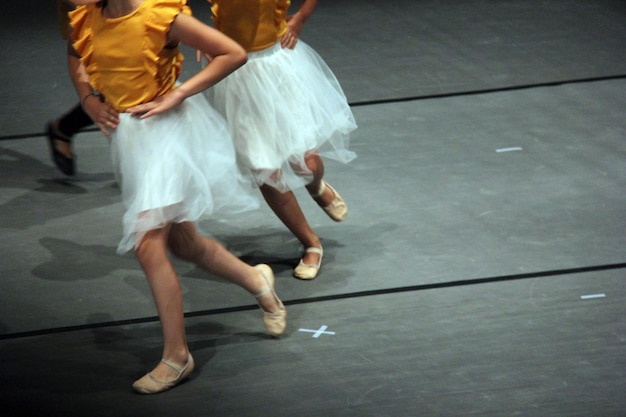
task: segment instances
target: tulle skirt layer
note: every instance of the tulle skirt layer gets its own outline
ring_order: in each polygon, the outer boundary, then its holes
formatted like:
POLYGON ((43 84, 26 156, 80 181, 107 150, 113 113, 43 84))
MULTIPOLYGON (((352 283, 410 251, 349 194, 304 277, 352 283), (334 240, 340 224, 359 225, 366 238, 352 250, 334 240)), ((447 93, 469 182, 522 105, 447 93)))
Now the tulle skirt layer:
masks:
POLYGON ((319 55, 300 40, 294 49, 283 49, 279 43, 262 51, 251 52, 247 63, 207 92, 211 104, 227 119, 237 152, 238 162, 242 171, 252 175, 257 184, 269 184, 283 191, 300 187, 312 180, 312 174, 303 161, 308 153, 317 152, 320 156, 347 163, 356 157, 355 153, 349 150, 349 135, 357 126, 346 98, 335 76, 319 55))
POLYGON ((113 167, 121 188, 125 212, 123 218, 123 237, 118 246, 118 253, 125 253, 135 248, 147 231, 160 228, 172 222, 197 221, 202 217, 222 213, 240 212, 256 208, 260 204, 254 194, 255 186, 252 182, 244 179, 237 167, 234 147, 225 120, 209 104, 204 96, 199 94, 186 99, 181 105, 167 113, 141 120, 128 114, 120 114, 120 124, 111 136, 111 147, 113 167))

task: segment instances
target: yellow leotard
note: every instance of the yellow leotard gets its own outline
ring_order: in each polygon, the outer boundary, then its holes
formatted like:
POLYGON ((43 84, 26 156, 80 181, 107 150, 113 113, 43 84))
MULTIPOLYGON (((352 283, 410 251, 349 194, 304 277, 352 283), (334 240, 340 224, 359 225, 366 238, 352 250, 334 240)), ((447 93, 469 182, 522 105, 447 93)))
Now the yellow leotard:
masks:
POLYGON ((286 16, 291 0, 208 0, 212 5, 213 18, 216 28, 239 43, 248 52, 256 51, 267 48, 277 42, 285 33, 287 29, 286 16))
POLYGON ((145 0, 134 12, 122 17, 113 19, 103 17, 102 8, 93 4, 77 7, 70 15, 73 30, 71 39, 89 76, 92 87, 104 95, 109 105, 121 112, 133 106, 150 101, 173 88, 180 73, 183 57, 178 48, 166 48, 167 33, 173 21, 179 13, 192 14, 185 0, 145 0))

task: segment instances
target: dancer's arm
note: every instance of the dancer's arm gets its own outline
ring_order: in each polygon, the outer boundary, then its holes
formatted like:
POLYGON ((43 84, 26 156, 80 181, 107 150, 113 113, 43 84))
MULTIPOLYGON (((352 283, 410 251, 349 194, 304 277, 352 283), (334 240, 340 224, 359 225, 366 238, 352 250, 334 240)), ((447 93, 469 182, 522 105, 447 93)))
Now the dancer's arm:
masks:
POLYGON ((313 13, 319 0, 303 0, 297 12, 294 14, 287 17, 287 30, 281 39, 281 44, 283 48, 293 49, 295 46, 303 29, 304 25, 313 13))
POLYGON ((212 57, 210 63, 179 86, 151 102, 132 107, 126 111, 146 118, 164 112, 180 104, 183 100, 212 86, 245 63, 247 59, 247 55, 244 49, 233 40, 215 29, 203 23, 191 16, 181 13, 176 18, 170 29, 168 37, 169 45, 183 44, 200 51, 204 54, 212 57))
POLYGON ((106 136, 110 135, 110 129, 116 128, 119 123, 119 116, 117 111, 105 103, 95 94, 89 81, 89 77, 79 57, 73 48, 68 45, 68 71, 79 98, 82 106, 85 111, 98 127, 106 136))

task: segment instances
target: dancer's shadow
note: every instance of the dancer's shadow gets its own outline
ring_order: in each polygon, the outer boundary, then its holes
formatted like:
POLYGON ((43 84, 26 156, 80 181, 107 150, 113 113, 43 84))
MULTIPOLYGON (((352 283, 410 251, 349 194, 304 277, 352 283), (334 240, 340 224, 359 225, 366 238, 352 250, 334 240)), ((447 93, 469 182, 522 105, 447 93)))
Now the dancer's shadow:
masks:
MULTIPOLYGON (((298 263, 302 255, 302 248, 299 242, 286 230, 280 230, 267 226, 263 226, 252 229, 247 229, 245 234, 238 231, 220 232, 215 233, 211 236, 220 242, 243 261, 250 265, 254 265, 262 263, 269 264, 276 274, 292 270, 298 263)), ((333 259, 332 255, 333 249, 342 246, 334 239, 323 239, 323 243, 326 253, 324 259, 329 262, 333 259)), ((208 274, 203 269, 196 268, 183 275, 193 278, 206 278, 208 274)))
POLYGON ((48 237, 43 237, 38 242, 52 254, 52 259, 37 266, 31 271, 33 275, 41 279, 53 281, 69 281, 92 280, 109 276, 113 271, 122 269, 139 270, 138 262, 131 256, 121 256, 117 255, 115 247, 100 245, 81 245, 65 240, 48 237))
POLYGON ((0 228, 17 229, 25 229, 37 224, 44 224, 54 218, 69 216, 96 207, 111 205, 119 202, 119 192, 113 173, 80 174, 74 177, 60 177, 56 170, 34 158, 19 152, 0 147, 0 163, 2 167, 2 174, 0 178, 0 190, 5 189, 5 195, 15 195, 4 199, 0 199, 0 228), (28 215, 25 215, 25 208, 28 208, 28 215))
MULTIPOLYGON (((162 354, 163 340, 158 322, 138 324, 116 324, 107 313, 97 313, 87 316, 84 330, 68 331, 5 341, 0 346, 0 354, 3 358, 0 380, 6 388, 4 394, 25 400, 34 391, 46 393, 45 398, 55 399, 54 394, 68 395, 112 392, 133 394, 130 388, 132 381, 142 376, 156 365, 162 354)), ((220 347, 253 343, 272 338, 263 332, 248 331, 223 325, 213 318, 194 318, 195 323, 186 327, 189 348, 193 355, 197 367, 191 379, 202 377, 204 366, 213 360, 220 347)), ((234 367, 224 371, 235 375, 239 368, 234 367)), ((294 358, 281 358, 287 363, 294 358)))

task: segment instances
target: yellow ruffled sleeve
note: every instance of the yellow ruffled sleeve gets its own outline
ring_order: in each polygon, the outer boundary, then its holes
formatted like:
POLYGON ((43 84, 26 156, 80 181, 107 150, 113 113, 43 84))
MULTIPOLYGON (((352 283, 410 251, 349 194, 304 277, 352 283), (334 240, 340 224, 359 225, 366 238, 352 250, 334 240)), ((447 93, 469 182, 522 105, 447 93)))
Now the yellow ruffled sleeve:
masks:
POLYGON ((291 2, 290 0, 277 0, 276 4, 275 15, 275 22, 277 27, 282 29, 282 33, 279 33, 279 36, 281 36, 285 33, 286 29, 286 23, 287 13, 290 6, 291 2))
MULTIPOLYGON (((170 80, 163 80, 168 84, 167 89, 172 87, 182 71, 182 63, 184 59, 181 53, 176 50, 169 59, 164 59, 163 52, 166 46, 167 34, 176 17, 181 13, 192 15, 191 8, 187 5, 187 0, 156 0, 151 8, 146 21, 146 37, 144 50, 147 58, 147 68, 154 76, 166 77, 170 80), (156 63, 156 66, 151 64, 156 63)), ((163 93, 162 90, 159 95, 163 93)))
POLYGON ((93 49, 92 37, 93 37, 91 20, 93 15, 92 11, 97 7, 93 4, 80 6, 69 12, 70 23, 72 30, 70 39, 74 48, 80 57, 81 61, 89 74, 95 74, 89 77, 91 84, 94 85, 95 78, 97 78, 97 65, 92 63, 93 49))

